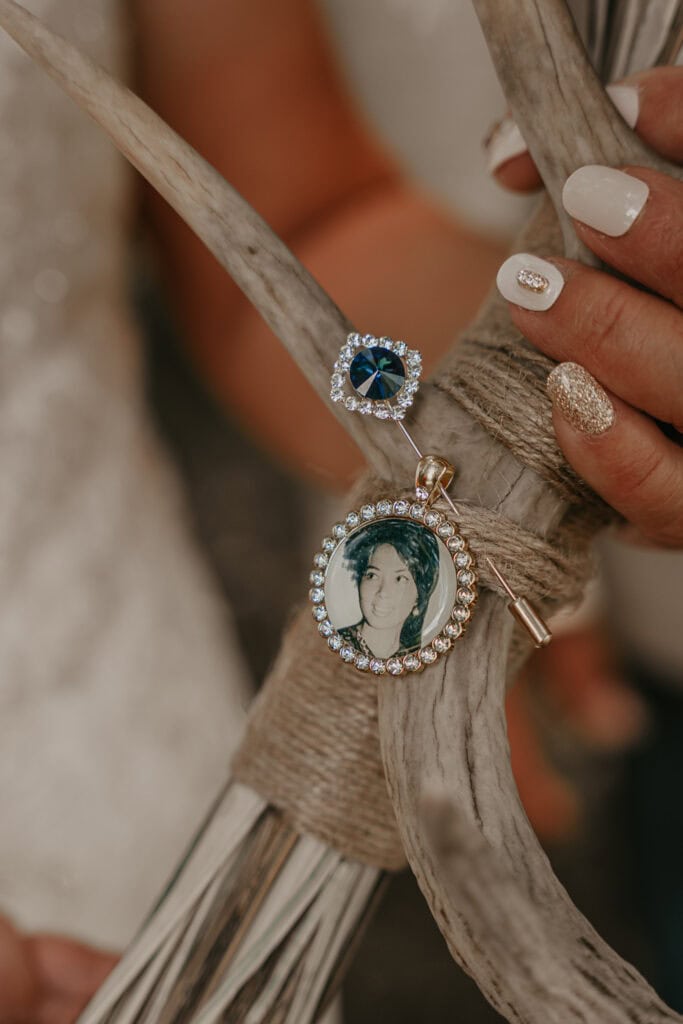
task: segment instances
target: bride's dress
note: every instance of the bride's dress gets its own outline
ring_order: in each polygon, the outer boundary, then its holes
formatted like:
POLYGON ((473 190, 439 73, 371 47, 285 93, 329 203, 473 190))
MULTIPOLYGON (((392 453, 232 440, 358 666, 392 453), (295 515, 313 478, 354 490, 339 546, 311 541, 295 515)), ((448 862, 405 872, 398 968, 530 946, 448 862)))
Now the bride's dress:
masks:
MULTIPOLYGON (((192 543, 178 485, 146 419, 139 341, 129 319, 126 289, 129 171, 102 134, 8 38, 0 34, 0 823, 0 910, 28 928, 53 929, 114 947, 125 944, 156 895, 225 776, 247 699, 246 675, 225 610, 192 543)), ((117 0, 24 0, 26 6, 121 77, 124 54, 117 0)))

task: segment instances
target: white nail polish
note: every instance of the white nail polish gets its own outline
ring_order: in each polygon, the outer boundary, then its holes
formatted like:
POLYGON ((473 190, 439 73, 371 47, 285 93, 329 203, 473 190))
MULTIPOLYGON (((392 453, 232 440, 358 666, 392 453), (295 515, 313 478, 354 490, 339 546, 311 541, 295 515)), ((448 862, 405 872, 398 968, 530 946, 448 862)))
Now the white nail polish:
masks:
POLYGON ((612 102, 619 112, 626 123, 631 129, 635 128, 638 120, 640 103, 639 92, 636 86, 614 84, 606 86, 606 90, 612 102))
POLYGON ((487 146, 488 152, 488 169, 491 174, 509 160, 526 152, 528 148, 516 123, 511 118, 505 117, 494 131, 487 146))
POLYGON ((571 216, 596 230, 613 237, 619 237, 627 232, 643 208, 649 195, 649 188, 643 181, 617 169, 598 165, 586 165, 576 170, 566 181, 563 189, 562 198, 565 209, 571 216))
POLYGON ((550 308, 558 298, 564 285, 564 279, 559 269, 547 261, 532 254, 518 253, 509 257, 500 267, 497 276, 497 287, 505 299, 526 309, 537 311, 544 311, 550 308))

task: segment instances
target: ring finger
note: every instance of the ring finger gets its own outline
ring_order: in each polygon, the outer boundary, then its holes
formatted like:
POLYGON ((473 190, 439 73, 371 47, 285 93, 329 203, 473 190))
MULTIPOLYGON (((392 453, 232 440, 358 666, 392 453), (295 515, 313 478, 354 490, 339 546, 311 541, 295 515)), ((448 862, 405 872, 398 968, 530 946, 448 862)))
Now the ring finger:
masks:
POLYGON ((573 261, 557 258, 550 262, 528 254, 515 254, 501 266, 498 276, 498 288, 509 302, 512 320, 530 342, 557 362, 570 361, 577 362, 623 400, 657 419, 680 427, 683 422, 683 315, 671 304, 611 276, 573 261), (530 278, 534 287, 544 290, 534 291, 519 282, 530 278))

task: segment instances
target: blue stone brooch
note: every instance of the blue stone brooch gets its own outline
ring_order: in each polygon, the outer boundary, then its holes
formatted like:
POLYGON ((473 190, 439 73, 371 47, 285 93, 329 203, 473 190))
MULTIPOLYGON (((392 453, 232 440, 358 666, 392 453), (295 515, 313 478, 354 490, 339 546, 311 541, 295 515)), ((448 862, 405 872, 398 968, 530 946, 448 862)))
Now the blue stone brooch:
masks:
POLYGON ((342 402, 348 411, 375 416, 380 419, 402 419, 412 404, 418 390, 422 364, 421 354, 416 350, 409 349, 404 341, 394 341, 387 337, 378 338, 372 335, 351 333, 342 347, 333 368, 330 384, 330 396, 333 402, 342 402))

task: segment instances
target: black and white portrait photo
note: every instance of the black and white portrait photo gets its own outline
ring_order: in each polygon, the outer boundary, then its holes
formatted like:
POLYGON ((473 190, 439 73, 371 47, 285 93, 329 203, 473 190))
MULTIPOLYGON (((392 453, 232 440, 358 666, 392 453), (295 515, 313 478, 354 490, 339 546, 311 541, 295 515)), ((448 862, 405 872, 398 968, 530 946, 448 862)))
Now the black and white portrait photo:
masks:
POLYGON ((396 517, 373 522, 354 531, 336 550, 327 569, 325 584, 325 601, 330 621, 340 635, 358 651, 380 658, 405 655, 430 642, 448 620, 456 589, 455 572, 449 552, 431 530, 419 523, 396 517))

